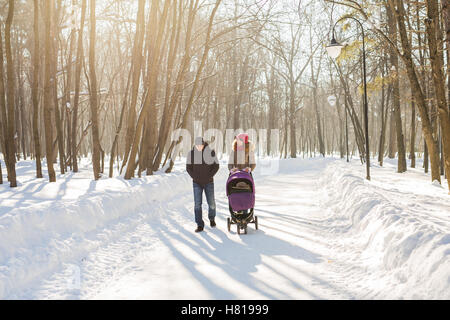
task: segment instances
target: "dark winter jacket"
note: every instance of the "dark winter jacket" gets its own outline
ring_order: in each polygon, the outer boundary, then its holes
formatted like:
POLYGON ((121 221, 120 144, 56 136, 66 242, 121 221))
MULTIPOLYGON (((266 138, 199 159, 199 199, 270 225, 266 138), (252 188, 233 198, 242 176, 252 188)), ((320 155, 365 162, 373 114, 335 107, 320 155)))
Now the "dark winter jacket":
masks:
POLYGON ((189 174, 192 178, 194 182, 203 186, 209 183, 213 182, 213 178, 219 169, 219 163, 214 150, 209 147, 206 143, 202 151, 198 151, 196 147, 194 146, 187 156, 186 169, 189 174))

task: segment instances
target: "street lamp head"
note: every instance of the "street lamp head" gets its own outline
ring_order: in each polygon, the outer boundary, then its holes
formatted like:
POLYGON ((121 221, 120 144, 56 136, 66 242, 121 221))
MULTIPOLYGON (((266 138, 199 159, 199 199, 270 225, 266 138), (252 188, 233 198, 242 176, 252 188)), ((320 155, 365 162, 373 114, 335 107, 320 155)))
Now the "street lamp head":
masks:
POLYGON ((328 54, 331 58, 336 59, 340 54, 343 47, 344 46, 337 42, 333 34, 333 37, 330 44, 327 46, 326 47, 328 54))
POLYGON ((334 107, 336 104, 337 99, 336 98, 334 95, 332 95, 328 97, 328 102, 330 106, 334 107))

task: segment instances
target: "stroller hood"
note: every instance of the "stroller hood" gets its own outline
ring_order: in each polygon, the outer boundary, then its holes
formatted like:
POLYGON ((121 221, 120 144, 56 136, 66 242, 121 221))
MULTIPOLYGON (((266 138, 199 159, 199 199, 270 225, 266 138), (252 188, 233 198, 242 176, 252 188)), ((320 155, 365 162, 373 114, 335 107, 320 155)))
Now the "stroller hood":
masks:
POLYGON ((254 207, 255 201, 255 188, 253 178, 251 174, 244 171, 238 171, 230 175, 227 181, 226 189, 230 207, 234 211, 246 210, 254 207), (245 182, 250 185, 251 189, 245 190, 238 192, 233 192, 232 186, 236 186, 236 184, 240 182, 245 182))

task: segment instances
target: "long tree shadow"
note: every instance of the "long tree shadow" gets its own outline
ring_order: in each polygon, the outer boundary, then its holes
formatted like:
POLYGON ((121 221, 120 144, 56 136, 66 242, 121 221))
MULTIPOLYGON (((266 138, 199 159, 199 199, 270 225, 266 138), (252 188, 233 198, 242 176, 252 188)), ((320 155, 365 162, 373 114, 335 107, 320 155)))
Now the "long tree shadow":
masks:
MULTIPOLYGON (((299 255, 303 261, 304 260, 310 263, 319 263, 321 260, 319 256, 307 250, 275 237, 270 236, 266 234, 263 237, 269 241, 271 245, 265 248, 265 254, 270 255, 289 255, 290 252, 295 252, 298 258, 299 255)), ((263 212, 268 213, 274 216, 274 219, 278 219, 278 221, 284 221, 284 219, 291 220, 287 222, 291 225, 294 223, 303 223, 308 225, 313 224, 306 219, 302 220, 298 220, 291 216, 282 214, 278 214, 274 212, 257 208, 254 212, 263 212)), ((252 237, 242 237, 245 241, 248 246, 252 246, 254 245, 258 246, 258 242, 253 243, 252 237)), ((228 210, 228 204, 221 200, 218 201, 222 207, 226 207, 228 210)), ((259 235, 264 234, 260 229, 258 232, 259 235)))
MULTIPOLYGON (((248 248, 264 255, 275 257, 278 255, 286 255, 297 260, 303 260, 309 263, 318 263, 323 261, 322 257, 302 248, 301 246, 295 245, 275 237, 273 237, 265 233, 261 229, 255 232, 249 228, 249 235, 243 235, 241 238, 248 248), (267 242, 261 240, 259 236, 266 238, 267 242)), ((274 229, 281 232, 286 233, 286 229, 280 228, 276 228, 277 223, 291 227, 300 226, 302 225, 309 228, 313 228, 320 231, 327 227, 327 223, 331 218, 318 219, 316 218, 306 218, 294 215, 280 213, 264 209, 257 208, 256 213, 261 212, 264 214, 260 216, 260 225, 263 228, 274 229), (271 220, 267 225, 263 225, 261 222, 267 220, 271 220)), ((350 299, 354 296, 345 290, 327 281, 308 271, 299 269, 296 265, 286 262, 291 268, 308 276, 316 283, 324 287, 328 287, 340 296, 344 296, 350 299)), ((219 210, 228 213, 228 202, 220 197, 216 201, 219 210)), ((279 275, 289 282, 295 287, 301 288, 300 283, 281 274, 279 275)), ((287 233, 300 239, 306 238, 310 241, 314 240, 313 238, 301 236, 302 235, 287 232, 287 233)), ((321 299, 320 297, 310 292, 312 298, 321 299)), ((266 264, 268 263, 263 263, 265 267, 270 268, 275 272, 277 271, 266 264)))
MULTIPOLYGON (((166 215, 167 223, 154 226, 158 231, 161 239, 171 250, 176 258, 184 264, 197 280, 201 282, 215 299, 236 299, 236 295, 210 280, 215 276, 203 274, 196 269, 196 263, 188 257, 172 243, 173 239, 191 247, 194 246, 194 250, 208 263, 220 268, 231 278, 268 299, 291 298, 288 294, 279 289, 276 284, 263 283, 252 274, 258 271, 257 266, 263 265, 262 256, 274 257, 285 256, 298 260, 303 260, 309 263, 318 263, 322 261, 320 256, 305 249, 260 231, 241 237, 242 243, 237 242, 229 238, 229 236, 219 229, 215 229, 197 234, 188 231, 170 216, 173 214, 182 215, 192 220, 192 213, 185 207, 180 207, 166 215), (209 236, 211 231, 216 237, 209 236)), ((301 284, 291 279, 293 285, 307 292, 301 284)), ((310 296, 316 299, 322 298, 309 291, 310 296)))
MULTIPOLYGON (((165 226, 159 223, 156 228, 157 230, 158 237, 170 250, 175 258, 177 258, 182 264, 208 291, 212 295, 214 299, 236 299, 235 295, 210 280, 211 276, 205 275, 201 272, 196 269, 196 262, 188 257, 179 249, 171 242, 175 239, 181 242, 184 242, 189 245, 193 245, 187 242, 184 238, 178 235, 171 231, 165 226)), ((199 252, 205 259, 206 256, 200 252, 199 252)), ((197 245, 199 251, 203 249, 197 245)))
MULTIPOLYGON (((54 188, 54 185, 50 184, 45 178, 34 178, 23 183, 19 183, 19 187, 14 189, 6 188, 0 188, 0 197, 6 197, 2 194, 11 193, 8 199, 15 201, 19 204, 21 208, 25 208, 30 207, 42 202, 49 201, 62 200, 67 193, 68 189, 68 185, 74 177, 74 173, 66 173, 62 179, 59 175, 58 177, 57 184, 57 190, 52 190, 52 194, 56 196, 50 197, 44 193, 46 193, 45 188, 54 188), (44 192, 42 196, 39 193, 44 192)), ((18 206, 7 206, 3 204, 0 207, 0 215, 4 214, 16 208, 18 206)))
MULTIPOLYGON (((220 285, 216 284, 210 280, 214 278, 214 274, 208 275, 204 275, 195 268, 196 264, 189 259, 178 249, 171 243, 170 238, 177 240, 189 246, 194 242, 196 251, 206 262, 222 269, 228 276, 252 290, 260 293, 264 298, 273 299, 278 298, 271 292, 276 292, 278 296, 283 295, 283 292, 274 286, 269 286, 268 290, 264 290, 258 284, 258 280, 251 274, 257 271, 257 266, 261 264, 261 256, 256 252, 229 239, 223 232, 218 229, 214 230, 214 234, 220 237, 221 242, 209 236, 208 232, 203 232, 198 236, 193 234, 178 226, 176 227, 177 232, 173 232, 162 226, 167 234, 170 234, 165 243, 171 248, 175 255, 182 263, 189 262, 186 266, 197 280, 199 280, 215 299, 239 299, 236 295, 220 285), (220 262, 212 258, 212 255, 219 259, 220 262)), ((172 227, 176 223, 172 219, 168 219, 172 227)))

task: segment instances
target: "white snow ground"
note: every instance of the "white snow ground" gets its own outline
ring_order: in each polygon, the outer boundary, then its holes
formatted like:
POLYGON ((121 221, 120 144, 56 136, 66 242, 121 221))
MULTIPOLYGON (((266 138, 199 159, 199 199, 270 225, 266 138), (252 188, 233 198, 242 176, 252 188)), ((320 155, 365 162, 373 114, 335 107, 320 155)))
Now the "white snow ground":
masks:
POLYGON ((259 218, 260 230, 249 224, 248 235, 237 235, 235 227, 228 233, 225 220, 229 215, 224 186, 227 173, 224 164, 215 179, 217 210, 217 229, 210 229, 204 204, 205 232, 198 234, 194 233, 192 184, 181 163, 177 164, 175 172, 126 181, 120 177, 94 182, 87 163, 82 164, 81 173, 58 175, 56 184, 33 178, 35 165, 30 161, 18 162, 19 188, 10 189, 7 183, 0 186, 0 299, 450 299, 450 196, 444 180, 442 186, 430 183, 428 176, 422 173, 421 163, 404 174, 395 173, 395 161, 387 161, 383 169, 372 163, 372 181, 365 181, 365 167, 355 160, 348 164, 338 158, 281 160, 278 173, 255 172, 256 194, 256 214, 259 218))

